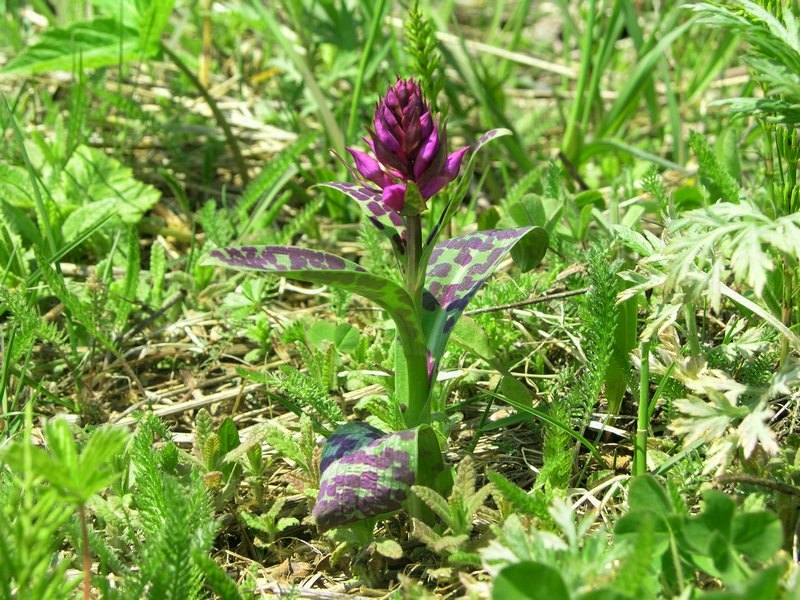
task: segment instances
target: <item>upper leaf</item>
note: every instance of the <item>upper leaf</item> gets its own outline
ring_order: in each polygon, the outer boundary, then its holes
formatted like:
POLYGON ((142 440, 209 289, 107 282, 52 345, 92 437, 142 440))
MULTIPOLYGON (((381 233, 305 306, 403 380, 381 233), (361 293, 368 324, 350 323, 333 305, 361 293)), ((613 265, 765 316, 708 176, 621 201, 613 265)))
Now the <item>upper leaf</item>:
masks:
POLYGON ((457 320, 481 286, 513 247, 529 236, 534 237, 532 254, 528 256, 527 266, 531 268, 540 261, 547 247, 547 235, 541 227, 523 227, 512 229, 481 231, 460 236, 437 244, 430 256, 426 277, 426 289, 423 295, 423 330, 429 350, 435 363, 441 358, 451 331, 457 320))
POLYGON ((484 146, 491 141, 497 138, 513 134, 510 130, 501 128, 488 131, 476 142, 471 146, 470 151, 471 156, 463 173, 458 180, 458 184, 448 199, 447 205, 439 220, 433 228, 426 242, 426 246, 430 247, 436 241, 448 222, 452 219, 466 194, 469 188, 471 178, 475 168, 477 152, 484 146))
POLYGON ((328 182, 319 185, 341 191, 355 201, 370 222, 394 244, 402 254, 404 250, 406 229, 402 217, 396 212, 383 204, 381 193, 353 183, 345 182, 328 182))

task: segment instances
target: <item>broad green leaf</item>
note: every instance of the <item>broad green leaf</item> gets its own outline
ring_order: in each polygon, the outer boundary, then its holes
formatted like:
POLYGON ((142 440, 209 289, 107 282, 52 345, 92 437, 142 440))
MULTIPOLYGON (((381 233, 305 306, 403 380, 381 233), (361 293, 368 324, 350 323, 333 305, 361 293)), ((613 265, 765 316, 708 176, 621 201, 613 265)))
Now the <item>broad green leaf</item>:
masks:
POLYGON ((775 514, 764 511, 740 514, 734 518, 732 532, 732 542, 737 551, 751 560, 764 563, 770 560, 780 550, 783 540, 783 530, 779 519, 775 514))
POLYGON ((497 356, 486 333, 474 319, 463 316, 456 323, 452 332, 452 341, 469 352, 488 362, 495 360, 497 356))
MULTIPOLYGON (((558 223, 563 211, 563 206, 560 202, 556 204, 552 204, 536 194, 527 194, 520 200, 510 205, 508 209, 508 216, 500 220, 497 224, 497 229, 534 226, 544 228, 549 235, 558 223)), ((488 229, 488 227, 481 227, 481 229, 488 229)))
POLYGON ((384 539, 383 540, 376 542, 375 550, 381 555, 388 558, 397 560, 403 557, 403 550, 399 543, 391 539, 384 539))
POLYGON ((220 425, 218 433, 221 445, 221 452, 224 456, 240 445, 240 440, 237 428, 234 422, 231 418, 225 418, 220 425))
POLYGON ((704 505, 703 510, 697 520, 701 522, 707 527, 709 531, 717 531, 721 533, 725 539, 731 539, 733 520, 736 509, 736 504, 734 500, 723 492, 716 490, 706 490, 703 495, 703 501, 704 505))
POLYGON ((674 508, 670 499, 663 487, 652 476, 646 475, 635 478, 631 483, 628 495, 628 500, 631 512, 637 510, 652 511, 665 516, 674 513, 674 508))
POLYGON ((782 596, 779 592, 779 582, 785 571, 784 565, 777 564, 749 576, 740 593, 727 592, 709 592, 698 596, 702 600, 726 600, 730 598, 734 600, 774 600, 778 598, 797 598, 797 591, 782 596))
POLYGON ((99 150, 80 145, 75 151, 62 172, 62 191, 54 196, 61 210, 69 214, 62 225, 62 232, 66 241, 71 241, 95 224, 113 215, 126 223, 133 224, 137 223, 147 211, 157 203, 160 197, 160 192, 152 186, 141 182, 134 178, 131 170, 99 150))
POLYGON ((579 208, 583 208, 587 206, 592 206, 600 210, 605 209, 605 199, 601 192, 597 190, 585 190, 575 195, 572 202, 579 208))
POLYGON ((32 75, 52 71, 73 71, 80 62, 85 69, 90 69, 115 65, 140 58, 143 54, 139 31, 121 25, 116 19, 102 18, 86 22, 77 22, 65 29, 51 29, 44 32, 39 41, 16 56, 0 71, 0 75, 32 75))
POLYGON ((543 259, 549 245, 549 237, 547 231, 542 227, 533 227, 529 232, 520 239, 518 243, 513 246, 510 251, 512 258, 517 265, 523 272, 527 272, 533 269, 539 265, 543 259))
POLYGON ((529 271, 540 263, 548 246, 548 238, 549 234, 557 224, 562 213, 561 205, 548 216, 548 211, 541 197, 534 194, 528 194, 519 201, 512 204, 508 208, 508 215, 499 221, 497 225, 498 230, 513 228, 530 227, 530 231, 511 251, 512 258, 523 271, 529 271))
POLYGON ((348 323, 342 323, 338 325, 325 321, 320 321, 313 324, 310 329, 306 332, 306 339, 311 346, 319 347, 326 342, 332 343, 337 350, 344 353, 349 353, 353 352, 357 349, 360 338, 359 330, 348 323))
POLYGON ((153 49, 157 48, 161 40, 161 36, 166 26, 174 5, 174 0, 150 0, 143 3, 137 3, 140 7, 137 30, 139 30, 140 42, 141 47, 147 49, 153 49))
POLYGON ((558 571, 552 567, 541 563, 530 561, 523 561, 503 568, 495 578, 492 593, 492 600, 570 600, 570 595, 565 583, 558 571))
POLYGON ((508 213, 511 218, 517 227, 534 226, 546 227, 547 222, 547 216, 542 202, 540 198, 533 194, 528 194, 519 201, 509 206, 508 213))
POLYGON ((606 372, 605 381, 605 393, 609 406, 609 411, 613 414, 618 414, 620 409, 623 397, 626 391, 631 372, 629 355, 637 343, 637 307, 638 297, 634 296, 620 303, 615 307, 616 319, 616 327, 614 333, 614 346, 612 356, 606 372))

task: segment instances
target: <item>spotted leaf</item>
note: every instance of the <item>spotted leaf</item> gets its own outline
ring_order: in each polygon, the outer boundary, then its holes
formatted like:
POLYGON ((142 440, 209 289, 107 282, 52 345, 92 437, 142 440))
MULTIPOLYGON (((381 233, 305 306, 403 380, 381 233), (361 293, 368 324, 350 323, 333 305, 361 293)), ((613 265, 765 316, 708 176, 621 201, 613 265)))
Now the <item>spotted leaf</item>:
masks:
POLYGON ((540 227, 522 227, 509 229, 480 231, 459 236, 437 244, 431 253, 426 274, 426 289, 423 295, 423 330, 431 357, 429 369, 432 373, 443 353, 452 328, 470 301, 497 266, 515 246, 520 245, 526 250, 526 267, 531 268, 540 262, 547 248, 547 233, 540 227))
POLYGON ((426 426, 385 434, 365 423, 347 423, 330 436, 324 450, 321 465, 320 487, 313 515, 321 531, 392 512, 400 508, 409 499, 411 486, 431 479, 442 467, 441 453, 433 430, 426 426), (431 469, 430 465, 436 463, 437 469, 431 469))
POLYGON ((236 248, 220 248, 212 250, 203 258, 203 264, 224 266, 237 269, 276 274, 302 281, 332 285, 363 296, 385 309, 396 323, 401 343, 405 346, 423 343, 411 298, 404 289, 390 280, 370 273, 355 263, 327 252, 286 246, 244 246, 236 248))
POLYGON ((406 229, 402 217, 396 212, 383 204, 381 192, 372 190, 366 187, 347 182, 330 182, 319 185, 341 191, 355 201, 369 221, 384 235, 391 240, 393 245, 402 253, 404 253, 406 229))
POLYGON ((513 134, 510 130, 501 128, 488 131, 481 136, 470 148, 470 157, 466 167, 460 177, 457 185, 448 198, 445 210, 442 211, 440 218, 432 230, 426 242, 426 246, 430 249, 439 237, 441 233, 456 213, 470 186, 476 163, 476 155, 486 144, 497 138, 513 134))

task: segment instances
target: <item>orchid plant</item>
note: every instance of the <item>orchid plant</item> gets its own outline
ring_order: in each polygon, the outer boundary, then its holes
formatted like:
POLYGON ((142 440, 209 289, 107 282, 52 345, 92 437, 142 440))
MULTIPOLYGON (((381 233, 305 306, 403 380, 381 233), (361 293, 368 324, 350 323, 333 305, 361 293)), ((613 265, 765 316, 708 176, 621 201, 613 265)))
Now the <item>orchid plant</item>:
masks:
POLYGON ((484 134, 475 144, 447 153, 446 125, 432 111, 415 80, 397 79, 377 105, 368 137, 363 138, 370 152, 348 148, 356 168, 347 167, 355 181, 322 184, 342 192, 354 200, 372 225, 388 238, 403 276, 404 286, 371 273, 355 263, 328 252, 283 246, 220 248, 209 251, 204 263, 274 274, 309 282, 333 285, 369 299, 384 309, 396 324, 398 349, 395 368, 395 395, 403 410, 407 429, 387 434, 365 423, 347 423, 330 436, 323 451, 319 494, 313 513, 320 529, 324 530, 392 512, 411 499, 410 489, 414 484, 432 486, 444 468, 437 438, 431 427, 433 386, 452 329, 474 295, 509 252, 524 271, 539 264, 549 244, 545 229, 536 226, 474 232, 439 241, 466 194, 475 165, 475 153, 488 142, 511 132, 499 129, 484 134), (422 222, 429 205, 447 185, 457 180, 464 158, 469 157, 466 168, 438 210, 439 218, 422 222))

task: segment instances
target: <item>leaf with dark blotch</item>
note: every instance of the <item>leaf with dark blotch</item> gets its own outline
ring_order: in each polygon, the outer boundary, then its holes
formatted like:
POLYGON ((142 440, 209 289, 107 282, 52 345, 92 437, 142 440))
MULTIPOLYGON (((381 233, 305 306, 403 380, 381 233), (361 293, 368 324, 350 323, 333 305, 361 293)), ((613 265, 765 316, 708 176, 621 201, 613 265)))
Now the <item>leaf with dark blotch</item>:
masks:
POLYGON ((202 260, 202 264, 227 266, 236 269, 275 274, 302 281, 332 285, 363 296, 386 310, 397 325, 400 340, 405 348, 422 344, 422 337, 411 298, 403 288, 390 280, 371 274, 355 263, 327 252, 286 246, 244 246, 236 248, 220 248, 210 251, 202 260))
MULTIPOLYGON (((330 437, 323 453, 319 492, 313 514, 321 531, 396 511, 409 496, 411 487, 416 483, 420 456, 420 434, 427 426, 386 434, 364 423, 347 423, 330 437)), ((440 456, 424 458, 442 461, 440 456)))
POLYGON ((485 145, 496 138, 513 134, 510 130, 501 128, 488 131, 481 136, 470 148, 470 158, 458 181, 457 185, 448 199, 446 207, 435 226, 432 229, 426 241, 426 246, 430 247, 430 245, 436 241, 448 222, 452 219, 470 187, 473 172, 475 168, 477 152, 482 149, 485 145))
POLYGON ((355 201, 369 221, 384 235, 392 241, 393 245, 402 253, 404 253, 406 229, 402 217, 396 212, 387 207, 383 204, 381 192, 377 191, 349 182, 331 182, 320 184, 321 186, 339 190, 355 201))
POLYGON ((380 430, 366 423, 360 422, 350 422, 343 425, 327 438, 323 451, 320 464, 320 474, 324 473, 330 464, 342 457, 379 438, 385 434, 380 430))
POLYGON ((530 256, 527 265, 531 269, 531 263, 540 261, 547 247, 546 234, 543 239, 539 234, 545 230, 538 227, 524 227, 509 229, 481 231, 460 236, 437 244, 430 256, 426 277, 426 289, 423 295, 423 330, 433 361, 438 362, 444 352, 448 338, 456 322, 470 301, 497 266, 516 245, 533 234, 535 240, 537 256, 530 256))

